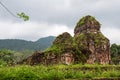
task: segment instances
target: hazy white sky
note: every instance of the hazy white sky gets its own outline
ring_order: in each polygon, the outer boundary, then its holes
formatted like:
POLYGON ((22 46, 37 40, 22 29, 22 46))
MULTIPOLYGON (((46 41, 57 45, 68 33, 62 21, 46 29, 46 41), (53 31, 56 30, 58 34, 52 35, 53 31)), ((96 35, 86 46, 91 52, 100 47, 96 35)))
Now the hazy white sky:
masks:
POLYGON ((120 36, 119 38, 120 32, 120 0, 1 0, 2 3, 11 11, 16 15, 17 13, 24 12, 28 15, 30 16, 30 20, 26 22, 25 22, 20 19, 16 18, 12 16, 0 5, 0 39, 16 39, 32 40, 36 40, 42 37, 50 36, 51 35, 56 36, 66 31, 72 34, 73 36, 73 33, 75 25, 79 19, 83 16, 90 15, 95 16, 98 21, 102 24, 101 26, 101 30, 104 35, 110 39, 111 43, 116 43, 120 44, 120 36))

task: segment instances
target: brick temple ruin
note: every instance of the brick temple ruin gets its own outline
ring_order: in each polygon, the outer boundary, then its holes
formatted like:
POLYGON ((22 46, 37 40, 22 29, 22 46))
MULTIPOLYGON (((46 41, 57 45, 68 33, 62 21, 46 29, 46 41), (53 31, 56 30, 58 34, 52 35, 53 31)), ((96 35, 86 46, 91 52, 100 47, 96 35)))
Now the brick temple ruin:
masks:
POLYGON ((109 64, 111 62, 110 51, 110 43, 108 38, 107 38, 101 33, 100 28, 101 26, 99 22, 93 17, 89 15, 80 19, 75 27, 74 32, 74 37, 71 36, 68 32, 64 32, 64 33, 56 37, 56 39, 54 41, 52 46, 43 52, 36 52, 31 56, 30 56, 24 60, 18 63, 24 63, 32 65, 37 64, 56 64, 60 63, 70 65, 68 64, 81 63, 87 63, 92 64, 96 63, 101 64, 109 64))

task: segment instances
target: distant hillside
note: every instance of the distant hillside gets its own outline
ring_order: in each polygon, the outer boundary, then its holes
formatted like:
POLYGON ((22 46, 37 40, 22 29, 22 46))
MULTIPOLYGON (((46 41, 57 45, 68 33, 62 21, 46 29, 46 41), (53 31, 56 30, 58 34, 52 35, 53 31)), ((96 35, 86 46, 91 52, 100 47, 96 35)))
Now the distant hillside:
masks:
POLYGON ((55 38, 54 36, 49 36, 47 37, 41 38, 38 40, 34 42, 33 41, 29 41, 17 39, 8 39, 0 40, 0 49, 7 49, 19 51, 26 50, 26 49, 31 50, 43 50, 47 48, 51 45, 55 38))
POLYGON ((52 45, 53 40, 54 42, 55 37, 52 36, 41 38, 34 43, 39 44, 39 46, 43 46, 40 48, 43 49, 47 48, 51 45, 52 45))

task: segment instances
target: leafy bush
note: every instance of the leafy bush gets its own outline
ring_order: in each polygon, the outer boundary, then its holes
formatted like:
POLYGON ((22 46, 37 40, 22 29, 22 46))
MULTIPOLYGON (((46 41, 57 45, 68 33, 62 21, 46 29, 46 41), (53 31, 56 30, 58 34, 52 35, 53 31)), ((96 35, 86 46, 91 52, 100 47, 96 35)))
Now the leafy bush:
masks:
POLYGON ((5 62, 9 64, 9 63, 13 63, 14 61, 14 51, 9 50, 5 49, 1 50, 0 51, 0 59, 5 62))
POLYGON ((8 66, 7 65, 7 63, 5 61, 1 60, 0 61, 0 67, 8 66))

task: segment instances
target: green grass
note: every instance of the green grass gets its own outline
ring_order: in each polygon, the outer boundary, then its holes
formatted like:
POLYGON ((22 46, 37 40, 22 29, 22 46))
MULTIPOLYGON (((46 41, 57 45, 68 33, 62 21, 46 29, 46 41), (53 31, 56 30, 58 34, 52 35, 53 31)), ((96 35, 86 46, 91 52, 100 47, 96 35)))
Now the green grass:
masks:
POLYGON ((92 65, 84 64, 86 65, 79 64, 75 64, 77 65, 69 65, 71 66, 63 65, 52 65, 48 66, 40 65, 35 66, 23 65, 18 65, 10 67, 1 67, 0 70, 0 80, 60 80, 69 79, 67 80, 72 79, 91 79, 108 78, 119 78, 120 76, 120 65, 100 65, 94 64, 96 65, 92 65))

